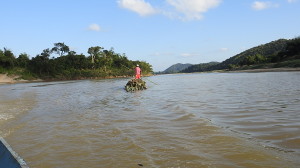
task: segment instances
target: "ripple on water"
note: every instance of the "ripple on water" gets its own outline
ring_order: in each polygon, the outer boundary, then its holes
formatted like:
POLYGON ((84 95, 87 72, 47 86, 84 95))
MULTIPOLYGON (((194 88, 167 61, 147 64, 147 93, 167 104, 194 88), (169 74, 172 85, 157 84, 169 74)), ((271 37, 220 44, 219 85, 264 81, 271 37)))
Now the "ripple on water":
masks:
MULTIPOLYGON (((29 164, 33 168, 41 167, 45 168, 56 167, 114 167, 139 167, 139 163, 145 167, 208 167, 251 167, 255 168, 264 167, 295 167, 299 164, 297 152, 285 152, 299 148, 299 117, 297 100, 299 94, 291 92, 285 95, 277 81, 281 76, 281 81, 291 81, 285 85, 291 89, 299 87, 297 80, 285 79, 288 75, 278 76, 272 73, 252 74, 241 74, 201 74, 158 76, 152 77, 153 81, 161 84, 158 86, 154 85, 142 92, 128 93, 119 87, 126 84, 127 80, 114 80, 84 81, 61 84, 52 83, 41 87, 30 87, 30 91, 38 96, 32 109, 26 111, 26 115, 20 115, 1 125, 2 130, 15 129, 7 137, 8 141, 29 164), (282 152, 276 148, 269 148, 273 145, 283 147, 282 152), (186 88, 192 83, 191 88, 186 88)), ((16 95, 25 91, 16 89, 16 95)), ((0 95, 1 99, 6 96, 0 95)))

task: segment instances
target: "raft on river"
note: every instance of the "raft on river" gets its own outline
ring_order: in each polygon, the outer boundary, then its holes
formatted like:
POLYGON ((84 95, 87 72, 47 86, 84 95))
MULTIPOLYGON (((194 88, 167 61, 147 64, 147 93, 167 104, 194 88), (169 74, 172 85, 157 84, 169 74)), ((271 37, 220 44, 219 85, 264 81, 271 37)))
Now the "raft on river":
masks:
POLYGON ((3 168, 29 168, 23 159, 14 151, 12 149, 6 141, 1 137, 0 138, 0 167, 3 168))
POLYGON ((141 79, 133 79, 129 81, 128 82, 125 87, 125 90, 128 92, 135 92, 135 91, 147 89, 146 84, 146 82, 141 79))

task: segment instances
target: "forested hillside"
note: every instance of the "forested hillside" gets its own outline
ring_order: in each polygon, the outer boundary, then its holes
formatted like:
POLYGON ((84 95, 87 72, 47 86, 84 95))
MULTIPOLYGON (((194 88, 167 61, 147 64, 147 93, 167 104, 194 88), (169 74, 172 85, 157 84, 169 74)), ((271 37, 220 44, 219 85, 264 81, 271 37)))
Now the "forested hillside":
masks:
POLYGON ((179 64, 175 64, 171 66, 161 73, 165 74, 176 73, 177 73, 193 65, 191 64, 185 64, 177 63, 179 64))
POLYGON ((280 40, 273 41, 269 43, 254 47, 234 56, 226 60, 219 64, 216 68, 219 69, 224 69, 237 68, 244 65, 250 65, 262 63, 271 62, 275 62, 277 61, 278 53, 284 51, 286 48, 289 40, 283 39, 278 39, 280 40))
POLYGON ((268 67, 266 68, 283 67, 300 67, 300 37, 288 40, 286 39, 281 39, 249 49, 226 60, 220 63, 216 63, 216 62, 200 64, 194 65, 180 72, 200 72, 218 70, 235 70, 240 69, 259 68, 263 68, 268 67))
POLYGON ((20 54, 16 59, 16 57, 11 50, 4 48, 4 50, 0 50, 0 73, 6 73, 18 75, 26 79, 32 79, 36 78, 47 79, 58 79, 62 80, 69 79, 100 78, 115 76, 132 76, 134 66, 138 63, 143 70, 143 74, 147 74, 152 73, 152 66, 146 62, 142 61, 132 61, 127 58, 125 54, 117 54, 113 49, 107 50, 99 46, 91 47, 87 50, 88 56, 71 51, 68 46, 63 43, 55 43, 53 48, 44 49, 41 53, 30 59, 28 54, 24 53, 20 54))
POLYGON ((181 72, 185 73, 198 72, 209 71, 214 70, 213 68, 214 66, 219 64, 219 62, 211 62, 209 63, 203 63, 191 66, 181 71, 181 72))

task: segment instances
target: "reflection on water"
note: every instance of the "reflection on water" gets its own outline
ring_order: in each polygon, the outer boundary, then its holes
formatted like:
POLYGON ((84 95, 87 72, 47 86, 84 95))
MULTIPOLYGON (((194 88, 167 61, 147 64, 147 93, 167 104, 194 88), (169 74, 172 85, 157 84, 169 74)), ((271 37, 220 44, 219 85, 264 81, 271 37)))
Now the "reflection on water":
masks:
POLYGON ((5 85, 0 86, 0 132, 17 152, 34 168, 71 167, 126 167, 130 168, 139 167, 180 167, 197 168, 216 167, 220 168, 235 167, 296 167, 300 163, 297 159, 300 155, 300 111, 300 72, 278 72, 276 73, 222 73, 171 75, 156 76, 148 78, 159 85, 148 82, 148 90, 128 94, 123 87, 129 79, 119 79, 83 81, 38 83, 27 84, 5 85))

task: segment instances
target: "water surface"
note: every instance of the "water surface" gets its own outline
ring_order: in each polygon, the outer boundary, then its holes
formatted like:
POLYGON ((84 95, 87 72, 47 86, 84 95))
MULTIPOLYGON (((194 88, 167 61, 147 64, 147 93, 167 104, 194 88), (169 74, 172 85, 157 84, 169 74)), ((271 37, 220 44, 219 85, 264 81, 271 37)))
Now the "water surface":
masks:
POLYGON ((8 142, 27 162, 30 167, 35 168, 107 167, 122 167, 126 168, 143 167, 160 167, 164 168, 173 167, 203 168, 262 167, 297 167, 300 163, 298 159, 300 155, 300 72, 270 72, 266 73, 216 73, 188 74, 153 76, 145 79, 148 86, 147 90, 128 94, 124 89, 127 79, 92 80, 4 85, 0 85, 0 133, 8 142))

